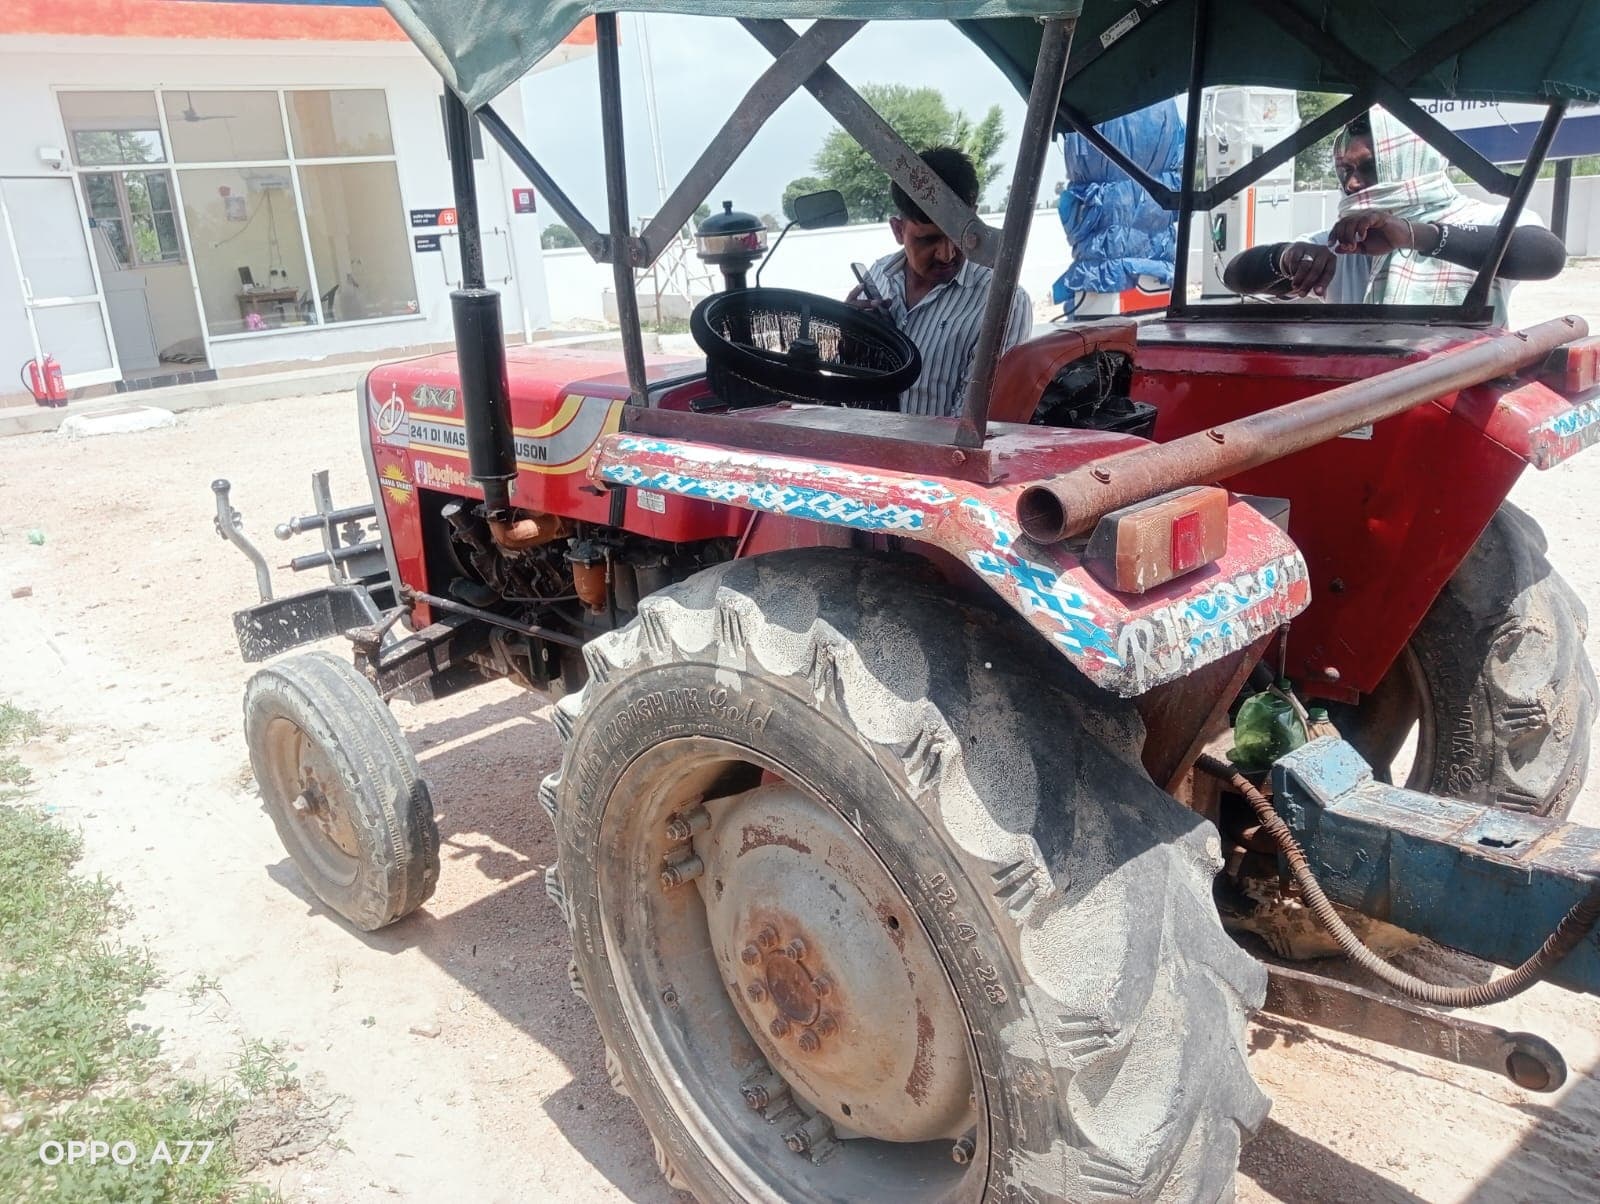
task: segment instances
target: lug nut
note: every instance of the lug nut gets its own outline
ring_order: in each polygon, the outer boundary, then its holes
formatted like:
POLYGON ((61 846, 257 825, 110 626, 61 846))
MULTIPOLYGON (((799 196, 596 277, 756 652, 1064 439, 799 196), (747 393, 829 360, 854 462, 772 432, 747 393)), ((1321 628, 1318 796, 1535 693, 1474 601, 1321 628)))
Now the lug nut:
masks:
POLYGON ((816 1114, 796 1129, 784 1134, 784 1142, 788 1149, 797 1154, 805 1154, 820 1146, 832 1137, 832 1125, 825 1115, 816 1114))
POLYGON ((769 1031, 771 1035, 777 1038, 783 1038, 788 1034, 790 1026, 788 1021, 784 1016, 780 1015, 773 1018, 769 1026, 769 1031))
POLYGON ((816 1052, 820 1048, 821 1042, 819 1036, 813 1031, 808 1029, 800 1032, 797 1043, 801 1051, 808 1053, 816 1052))
POLYGON ((802 960, 806 954, 806 944, 798 937, 791 940, 783 950, 784 956, 796 961, 802 960))
POLYGON ((679 886, 700 876, 704 871, 704 862, 697 856, 691 855, 683 859, 672 863, 662 871, 661 880, 663 887, 670 889, 679 886))
POLYGON ((811 984, 812 988, 818 996, 826 996, 831 993, 833 987, 833 983, 830 977, 825 974, 821 974, 812 980, 811 984))
POLYGON ((674 988, 669 986, 661 992, 660 997, 664 1005, 672 1009, 676 1009, 679 1003, 679 999, 674 988))
POLYGON ((789 1089, 783 1079, 773 1071, 768 1070, 751 1078, 741 1086, 741 1096, 749 1107, 754 1110, 764 1109, 773 1104, 788 1100, 789 1089))
POLYGON ((819 1016, 813 1027, 819 1036, 831 1036, 835 1034, 838 1028, 836 1020, 831 1013, 823 1012, 819 1016))
POLYGON ((975 1152, 975 1144, 972 1138, 964 1135, 951 1146, 951 1159, 958 1164, 965 1165, 970 1162, 975 1152))
POLYGON ((757 1003, 761 1002, 765 999, 767 994, 766 989, 761 983, 757 982, 750 984, 747 988, 747 995, 750 1000, 757 1003))
POLYGON ((760 960, 761 954, 759 949, 753 944, 748 944, 740 951, 740 960, 747 965, 754 965, 760 960))
POLYGON ((763 949, 771 949, 778 943, 778 933, 769 925, 765 925, 758 933, 756 937, 756 943, 763 949))
POLYGON ((668 839, 675 842, 687 842, 696 834, 706 829, 710 823, 710 816, 704 807, 696 807, 686 812, 674 815, 667 821, 665 828, 668 839))

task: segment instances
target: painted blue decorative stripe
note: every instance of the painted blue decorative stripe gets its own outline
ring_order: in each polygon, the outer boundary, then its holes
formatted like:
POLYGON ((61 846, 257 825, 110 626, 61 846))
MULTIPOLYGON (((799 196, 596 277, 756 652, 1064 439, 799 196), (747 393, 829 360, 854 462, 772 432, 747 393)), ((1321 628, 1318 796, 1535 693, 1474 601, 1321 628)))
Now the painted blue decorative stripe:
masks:
POLYGON ((669 471, 650 471, 635 465, 605 465, 601 470, 602 478, 611 483, 727 504, 743 504, 768 512, 872 531, 920 531, 926 526, 926 516, 919 510, 900 504, 876 505, 828 491, 793 485, 703 479, 669 471))
POLYGON ((1547 430, 1562 438, 1572 437, 1582 432, 1600 421, 1600 408, 1592 403, 1585 403, 1556 415, 1544 423, 1542 429, 1547 430))

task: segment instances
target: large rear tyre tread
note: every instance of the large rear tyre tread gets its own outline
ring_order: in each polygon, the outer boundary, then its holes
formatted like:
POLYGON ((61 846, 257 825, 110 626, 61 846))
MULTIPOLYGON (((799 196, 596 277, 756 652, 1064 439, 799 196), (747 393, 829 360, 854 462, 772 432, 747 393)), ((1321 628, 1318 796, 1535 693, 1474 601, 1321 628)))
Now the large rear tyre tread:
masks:
POLYGON ((396 721, 370 683, 348 663, 320 650, 280 660, 257 672, 248 682, 244 700, 245 732, 255 776, 268 814, 306 883, 323 902, 361 931, 372 931, 399 920, 431 897, 439 876, 439 835, 427 785, 396 721), (348 819, 360 846, 352 882, 332 880, 307 850, 303 822, 295 819, 292 796, 273 787, 277 779, 269 759, 268 725, 284 719, 300 729, 335 766, 351 809, 348 819))
POLYGON ((1424 713, 1432 716, 1432 730, 1418 745, 1432 753, 1411 777, 1417 789, 1511 810, 1562 818, 1569 812, 1585 777, 1596 704, 1596 678, 1584 647, 1588 617, 1582 601, 1546 559, 1546 539, 1536 521, 1515 506, 1505 502, 1415 632, 1406 650, 1429 697, 1424 713))
MULTIPOLYGON (((738 1198, 656 1086, 620 1008, 599 919, 592 839, 608 799, 595 796, 597 731, 626 712, 648 723, 651 707, 634 705, 671 666, 699 666, 709 683, 750 677, 796 701, 785 722, 810 714, 817 743, 835 754, 843 739, 880 767, 923 833, 892 851, 896 857, 949 866, 986 926, 999 982, 956 984, 972 1026, 989 1025, 996 1065, 984 1067, 992 1123, 1005 1131, 991 1148, 985 1199, 1214 1201, 1232 1199, 1239 1147, 1270 1107, 1248 1072, 1242 1030, 1265 995, 1265 971, 1224 935, 1210 892, 1220 861, 1216 831, 1155 787, 1138 763, 1141 731, 1135 712, 1089 686, 1011 617, 955 605, 945 588, 902 563, 831 549, 790 552, 719 566, 644 600, 635 622, 588 645, 589 685, 558 703, 553 717, 569 748, 562 770, 544 781, 539 797, 556 822, 559 861, 546 886, 576 938, 573 987, 596 1013, 613 1081, 639 1105, 669 1180, 708 1201, 738 1198)), ((945 945, 947 964, 964 951, 945 945)))

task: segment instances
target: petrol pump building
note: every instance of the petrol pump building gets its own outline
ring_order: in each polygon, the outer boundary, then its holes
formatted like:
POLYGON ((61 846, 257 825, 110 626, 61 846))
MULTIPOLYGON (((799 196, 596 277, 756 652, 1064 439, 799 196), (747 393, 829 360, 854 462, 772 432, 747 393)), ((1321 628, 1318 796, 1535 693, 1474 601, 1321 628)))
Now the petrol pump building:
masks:
MULTIPOLYGON (((358 357, 449 344, 452 334, 448 294, 460 282, 438 78, 376 0, 214 3, 203 0, 14 0, 0 11, 0 402, 29 399, 18 373, 42 351, 59 361, 71 391, 95 385, 132 390, 295 362, 358 357)), ((487 274, 501 295, 508 337, 528 337, 550 323, 531 192, 488 139, 477 166, 487 274)), ((592 36, 581 30, 563 50, 582 54, 592 36)), ((521 106, 504 106, 514 124, 521 106)))

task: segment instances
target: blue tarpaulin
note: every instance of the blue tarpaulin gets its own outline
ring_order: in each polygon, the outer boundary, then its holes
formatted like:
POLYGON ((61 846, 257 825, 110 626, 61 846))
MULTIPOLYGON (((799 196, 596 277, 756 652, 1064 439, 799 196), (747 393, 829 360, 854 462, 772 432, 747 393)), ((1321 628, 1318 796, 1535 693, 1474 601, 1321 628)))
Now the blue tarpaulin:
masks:
MULTIPOLYGON (((1060 197, 1058 209, 1073 256, 1071 267, 1054 283, 1053 298, 1072 312, 1083 292, 1119 293, 1136 286, 1140 276, 1153 277, 1165 286, 1172 283, 1176 244, 1176 214, 1160 207, 1141 186, 1076 133, 1065 136, 1065 161, 1068 183, 1060 197)), ((1175 101, 1168 100, 1097 126, 1098 131, 1164 186, 1179 189, 1184 141, 1184 125, 1175 101)))

